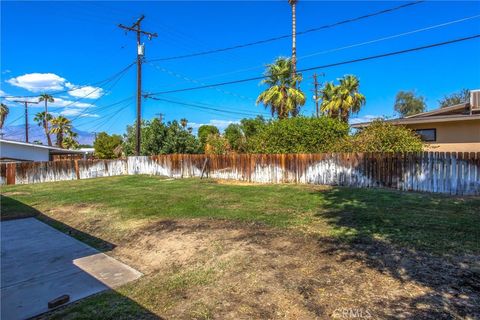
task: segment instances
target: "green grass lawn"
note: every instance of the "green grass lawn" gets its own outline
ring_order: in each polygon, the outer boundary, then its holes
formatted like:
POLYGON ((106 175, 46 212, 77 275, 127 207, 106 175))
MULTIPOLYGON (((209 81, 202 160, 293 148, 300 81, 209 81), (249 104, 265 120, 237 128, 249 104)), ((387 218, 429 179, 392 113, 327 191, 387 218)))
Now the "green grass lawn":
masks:
POLYGON ((371 239, 385 241, 393 244, 440 254, 459 253, 480 253, 480 198, 457 198, 441 195, 399 192, 390 190, 290 185, 254 185, 219 183, 215 181, 194 179, 172 180, 146 176, 124 176, 117 177, 27 185, 2 186, 2 218, 9 218, 42 212, 47 213, 55 208, 93 206, 97 212, 112 212, 124 221, 158 218, 208 218, 229 219, 264 223, 273 227, 293 229, 326 237, 332 237, 352 241, 360 239, 371 239))

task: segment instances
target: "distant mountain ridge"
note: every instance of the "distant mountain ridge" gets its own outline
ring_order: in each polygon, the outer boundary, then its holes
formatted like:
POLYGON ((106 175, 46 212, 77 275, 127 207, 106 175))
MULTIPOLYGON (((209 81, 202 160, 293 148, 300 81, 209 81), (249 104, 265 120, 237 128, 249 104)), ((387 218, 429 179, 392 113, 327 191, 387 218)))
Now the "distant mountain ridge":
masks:
MULTIPOLYGON (((25 141, 25 125, 12 125, 10 126, 4 127, 2 131, 3 135, 3 139, 13 140, 18 141, 25 141)), ((29 142, 39 141, 43 143, 43 144, 47 144, 47 140, 43 128, 33 124, 29 126, 29 142)), ((78 134, 77 140, 79 144, 85 144, 92 145, 94 140, 94 134, 84 131, 73 129, 74 132, 78 134)), ((52 142, 55 143, 55 135, 52 135, 52 142)))

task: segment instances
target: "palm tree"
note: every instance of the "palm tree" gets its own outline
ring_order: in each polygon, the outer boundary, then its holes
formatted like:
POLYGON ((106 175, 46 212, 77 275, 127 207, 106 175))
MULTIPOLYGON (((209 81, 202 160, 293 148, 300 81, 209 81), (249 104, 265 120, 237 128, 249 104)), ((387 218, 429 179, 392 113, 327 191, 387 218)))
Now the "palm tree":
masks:
POLYGON ((352 113, 358 113, 360 109, 366 102, 365 96, 359 92, 359 79, 352 75, 347 75, 340 79, 339 80, 339 85, 335 86, 332 82, 327 82, 321 92, 322 103, 321 104, 321 111, 332 117, 337 117, 343 121, 348 122, 349 118, 352 113))
POLYGON ((79 135, 78 134, 72 131, 68 131, 66 136, 63 139, 62 144, 63 142, 62 147, 66 149, 76 149, 80 146, 79 145, 75 138, 79 135))
MULTIPOLYGON (((45 93, 39 96, 39 102, 45 101, 45 111, 44 116, 47 117, 48 115, 48 102, 53 103, 54 101, 54 97, 46 93, 45 93)), ((46 118, 44 122, 44 127, 45 133, 47 137, 47 141, 49 146, 52 146, 52 144, 50 136, 48 126, 48 122, 46 118)))
POLYGON ((3 103, 1 103, 0 108, 0 129, 3 129, 3 126, 6 118, 9 113, 9 108, 3 103))
POLYGON ((183 119, 180 119, 181 126, 184 128, 186 128, 187 124, 188 124, 188 120, 185 118, 181 118, 183 119))
POLYGON ((52 125, 52 129, 51 127, 50 132, 52 134, 56 134, 56 143, 58 147, 63 147, 63 141, 65 134, 69 133, 72 129, 72 125, 70 120, 65 117, 61 115, 55 118, 54 118, 50 121, 52 125))
POLYGON ((258 97, 256 103, 262 102, 266 107, 270 107, 272 116, 277 115, 279 119, 289 118, 289 115, 296 116, 299 112, 299 108, 305 104, 305 95, 301 90, 296 88, 296 84, 302 80, 301 75, 292 73, 293 64, 289 58, 278 57, 273 64, 267 65, 267 70, 265 74, 266 79, 262 80, 261 84, 266 84, 270 87, 262 92, 258 97))
POLYGON ((338 87, 333 84, 333 82, 326 82, 324 86, 320 92, 320 101, 321 99, 320 108, 321 112, 329 117, 334 118, 338 118, 339 114, 339 102, 337 98, 338 87))
POLYGON ((292 63, 292 75, 295 76, 296 74, 296 61, 297 63, 296 54, 296 4, 299 0, 288 0, 289 4, 291 5, 292 13, 292 55, 291 59, 292 63))
MULTIPOLYGON (((48 121, 49 123, 52 119, 52 116, 44 111, 36 114, 35 113, 34 121, 38 123, 37 124, 45 129, 46 128, 48 128, 48 121)), ((48 131, 46 131, 47 139, 50 143, 49 145, 51 146, 51 144, 50 135, 48 131)))

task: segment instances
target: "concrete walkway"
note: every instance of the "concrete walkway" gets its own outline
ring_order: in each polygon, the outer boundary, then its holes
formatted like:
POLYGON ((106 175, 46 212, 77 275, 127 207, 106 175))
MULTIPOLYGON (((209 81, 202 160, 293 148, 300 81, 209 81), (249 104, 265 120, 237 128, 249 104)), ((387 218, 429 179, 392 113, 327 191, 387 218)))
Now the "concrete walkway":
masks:
POLYGON ((110 288, 114 288, 140 277, 141 273, 81 242, 33 218, 23 219, 0 222, 1 240, 1 314, 0 318, 6 320, 25 319, 47 311, 49 301, 65 294, 70 295, 70 302, 75 301, 110 288))

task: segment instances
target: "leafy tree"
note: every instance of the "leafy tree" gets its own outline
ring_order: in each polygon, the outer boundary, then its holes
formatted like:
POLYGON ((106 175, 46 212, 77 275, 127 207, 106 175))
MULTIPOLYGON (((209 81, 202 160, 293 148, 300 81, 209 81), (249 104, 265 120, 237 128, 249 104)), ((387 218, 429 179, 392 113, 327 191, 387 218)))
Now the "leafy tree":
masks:
MULTIPOLYGON (((186 128, 176 121, 169 122, 165 123, 160 122, 157 118, 150 121, 144 121, 141 128, 142 132, 141 153, 143 155, 153 155, 175 153, 198 153, 200 150, 200 144, 198 140, 191 132, 191 128, 186 128)), ((134 153, 136 140, 135 129, 135 125, 127 127, 127 133, 124 135, 125 139, 123 149, 126 155, 133 155, 134 153)))
POLYGON ((242 131, 242 125, 238 124, 231 124, 225 129, 224 133, 224 137, 228 142, 229 145, 231 149, 237 152, 244 152, 245 150, 246 140, 244 135, 242 131))
POLYGON ((470 98, 470 90, 466 89, 462 89, 461 91, 444 96, 443 98, 438 101, 439 103, 440 108, 443 108, 456 105, 463 103, 468 102, 470 98))
POLYGON ((225 154, 229 153, 231 149, 228 141, 227 138, 221 135, 217 134, 210 134, 207 138, 206 144, 205 147, 205 154, 225 154))
POLYGON ((262 116, 258 116, 255 118, 245 118, 240 121, 241 125, 241 129, 243 134, 246 139, 248 139, 256 134, 265 126, 267 122, 265 120, 262 116))
MULTIPOLYGON (((45 134, 46 134, 47 140, 49 146, 52 146, 52 143, 48 126, 49 122, 48 117, 49 117, 48 108, 48 103, 53 103, 54 101, 54 97, 46 93, 45 93, 39 96, 39 102, 40 102, 44 101, 45 105, 45 110, 43 114, 45 118, 43 122, 45 134)), ((51 115, 50 118, 51 120, 51 115)))
POLYGON ((47 129, 46 133, 47 137, 47 142, 49 142, 49 144, 47 145, 51 146, 51 142, 50 135, 48 129, 48 123, 54 118, 49 114, 44 111, 42 112, 37 112, 39 113, 35 114, 34 121, 37 122, 38 126, 43 127, 45 131, 46 127, 47 129))
POLYGON ((369 126, 361 130, 352 136, 345 137, 343 140, 338 141, 334 149, 338 152, 420 152, 423 148, 423 144, 419 136, 417 135, 411 130, 405 127, 391 124, 382 120, 374 120, 369 126))
POLYGON ((122 144, 122 137, 119 135, 110 135, 105 132, 100 132, 97 136, 96 140, 94 141, 95 155, 97 158, 104 159, 114 159, 119 157, 118 149, 122 144))
POLYGON ((394 107, 394 110, 399 113, 401 117, 405 117, 414 115, 420 113, 424 112, 426 108, 425 99, 421 96, 416 96, 414 92, 410 91, 399 91, 396 96, 394 107))
POLYGON ((2 129, 4 125, 5 120, 8 114, 9 114, 9 110, 8 106, 3 103, 1 103, 0 106, 0 129, 2 129))
POLYGON ((165 154, 178 153, 185 153, 190 154, 195 153, 199 153, 201 148, 198 139, 190 132, 183 127, 175 120, 166 125, 168 126, 167 133, 161 153, 165 154))
POLYGON ((297 85, 302 79, 301 75, 293 73, 293 65, 291 59, 280 57, 275 60, 274 64, 268 64, 264 79, 261 84, 265 84, 269 87, 259 95, 256 102, 259 103, 263 103, 265 107, 269 107, 271 111, 272 116, 276 115, 280 119, 284 119, 289 117, 298 115, 300 107, 304 105, 306 100, 305 95, 300 89, 296 87, 297 85))
POLYGON ((209 135, 214 134, 218 134, 220 133, 218 128, 216 126, 210 125, 203 125, 199 127, 198 132, 198 137, 203 150, 206 143, 206 141, 209 135))
POLYGON ((72 130, 72 125, 70 120, 65 117, 60 115, 60 116, 51 119, 50 122, 52 126, 50 129, 50 133, 52 134, 56 134, 56 143, 58 147, 63 147, 63 139, 66 134, 71 132, 72 130))
POLYGON ((345 122, 348 122, 349 118, 352 113, 358 113, 360 109, 366 102, 365 96, 359 92, 359 82, 358 78, 352 75, 347 75, 339 79, 339 84, 335 85, 331 82, 327 82, 321 92, 321 103, 320 108, 323 113, 333 118, 338 118, 345 122))
POLYGON ((327 152, 331 151, 336 141, 342 138, 348 134, 349 127, 346 123, 338 120, 323 116, 319 118, 297 117, 272 121, 260 129, 261 130, 247 141, 247 148, 249 152, 256 153, 306 153, 327 152))

